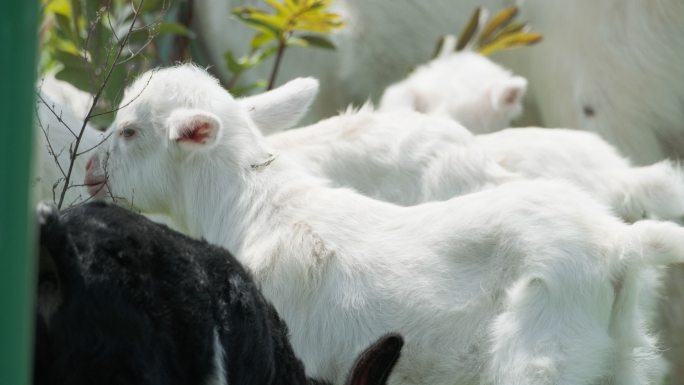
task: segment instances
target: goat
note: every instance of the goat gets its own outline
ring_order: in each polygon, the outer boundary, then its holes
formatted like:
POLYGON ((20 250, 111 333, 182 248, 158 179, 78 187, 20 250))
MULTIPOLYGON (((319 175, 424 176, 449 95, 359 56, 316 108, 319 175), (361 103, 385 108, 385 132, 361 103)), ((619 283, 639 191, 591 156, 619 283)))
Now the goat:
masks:
MULTIPOLYGON (((45 205, 39 207, 40 235, 40 260, 34 384, 171 385, 279 384, 326 385, 323 381, 306 378, 302 364, 294 354, 288 340, 288 329, 275 310, 259 292, 251 277, 228 252, 218 247, 190 238, 124 209, 102 202, 91 202, 59 212, 45 205)), ((400 353, 404 341, 399 334, 387 334, 359 355, 348 377, 346 385, 384 385, 400 353)))
POLYGON ((425 383, 438 385, 480 382, 499 384, 589 384, 601 381, 618 384, 654 383, 662 373, 655 342, 641 322, 641 308, 636 301, 642 291, 644 272, 661 265, 684 262, 684 230, 675 224, 650 220, 627 225, 582 191, 560 181, 525 181, 508 183, 480 192, 418 206, 402 207, 369 198, 347 189, 330 188, 327 181, 311 175, 294 161, 270 148, 247 111, 205 71, 188 64, 146 73, 127 88, 107 145, 94 155, 87 176, 117 198, 115 202, 148 212, 161 211, 184 224, 191 234, 227 248, 253 274, 263 292, 291 328, 291 343, 310 376, 341 384, 359 346, 366 345, 385 330, 395 330, 406 337, 406 348, 389 381, 391 385, 425 383))

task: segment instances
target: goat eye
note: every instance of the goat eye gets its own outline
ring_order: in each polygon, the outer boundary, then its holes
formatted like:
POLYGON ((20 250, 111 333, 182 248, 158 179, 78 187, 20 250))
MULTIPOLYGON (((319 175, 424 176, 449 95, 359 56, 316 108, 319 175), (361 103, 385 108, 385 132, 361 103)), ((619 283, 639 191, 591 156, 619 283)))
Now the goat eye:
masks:
POLYGON ((127 127, 121 130, 120 135, 124 137, 125 138, 130 138, 134 136, 136 132, 137 131, 133 128, 127 127))

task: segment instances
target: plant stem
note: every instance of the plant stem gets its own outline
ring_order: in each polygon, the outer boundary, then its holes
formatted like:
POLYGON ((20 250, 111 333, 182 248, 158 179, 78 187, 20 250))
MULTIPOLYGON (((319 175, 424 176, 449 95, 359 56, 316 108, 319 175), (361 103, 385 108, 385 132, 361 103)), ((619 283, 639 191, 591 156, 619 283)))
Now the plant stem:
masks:
POLYGON ((274 64, 270 77, 269 82, 267 87, 267 91, 272 89, 274 85, 284 52, 286 48, 286 38, 282 36, 279 40, 278 47, 274 64))
POLYGON ((88 122, 92 118, 95 107, 104 90, 115 67, 117 66, 119 58, 130 36, 139 15, 139 12, 145 0, 141 0, 136 11, 134 6, 134 16, 132 20, 131 25, 126 34, 121 40, 115 57, 110 66, 98 90, 94 96, 91 106, 86 117, 83 122, 82 126, 74 144, 73 148, 70 149, 70 162, 58 203, 57 208, 61 210, 65 196, 67 189, 68 191, 71 176, 75 160, 79 153, 78 150, 79 146, 88 122))

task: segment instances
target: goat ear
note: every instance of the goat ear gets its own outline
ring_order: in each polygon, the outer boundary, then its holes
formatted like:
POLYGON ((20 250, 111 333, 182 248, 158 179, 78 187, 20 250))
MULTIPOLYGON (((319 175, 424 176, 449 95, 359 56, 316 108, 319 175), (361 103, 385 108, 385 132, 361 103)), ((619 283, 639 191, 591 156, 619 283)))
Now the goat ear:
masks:
POLYGON ((309 77, 307 78, 296 78, 273 90, 257 95, 240 99, 239 101, 249 114, 256 125, 264 134, 269 134, 291 128, 300 121, 314 101, 319 89, 319 80, 309 77))
POLYGON ((353 366, 345 384, 347 385, 385 385, 390 374, 400 356, 404 341, 401 335, 397 334, 388 334, 379 339, 363 352, 359 356, 353 366))
POLYGON ((58 309, 68 296, 72 290, 77 290, 79 285, 82 285, 82 279, 77 266, 76 254, 70 240, 65 226, 61 223, 57 209, 53 206, 42 203, 38 205, 37 213, 40 230, 38 277, 38 293, 37 300, 38 314, 48 323, 51 316, 58 309))
POLYGON ((492 105, 495 110, 516 108, 516 106, 520 105, 527 89, 527 80, 524 78, 517 75, 502 82, 497 83, 492 87, 491 91, 492 105))
POLYGON ((208 148, 218 142, 222 133, 222 125, 220 119, 212 113, 206 111, 194 109, 178 109, 173 111, 167 120, 168 134, 169 140, 176 142, 182 148, 188 150, 192 150, 204 148, 208 148))

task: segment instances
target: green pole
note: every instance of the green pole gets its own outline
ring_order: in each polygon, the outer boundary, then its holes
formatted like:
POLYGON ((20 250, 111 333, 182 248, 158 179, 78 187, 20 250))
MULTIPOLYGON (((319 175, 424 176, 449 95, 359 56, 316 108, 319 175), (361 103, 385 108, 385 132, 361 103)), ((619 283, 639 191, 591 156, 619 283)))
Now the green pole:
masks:
POLYGON ((33 134, 32 123, 34 110, 38 0, 2 0, 0 4, 0 47, 3 51, 0 55, 0 354, 0 385, 30 385, 33 320, 33 290, 35 278, 33 251, 35 242, 33 210, 30 206, 30 177, 33 134))

